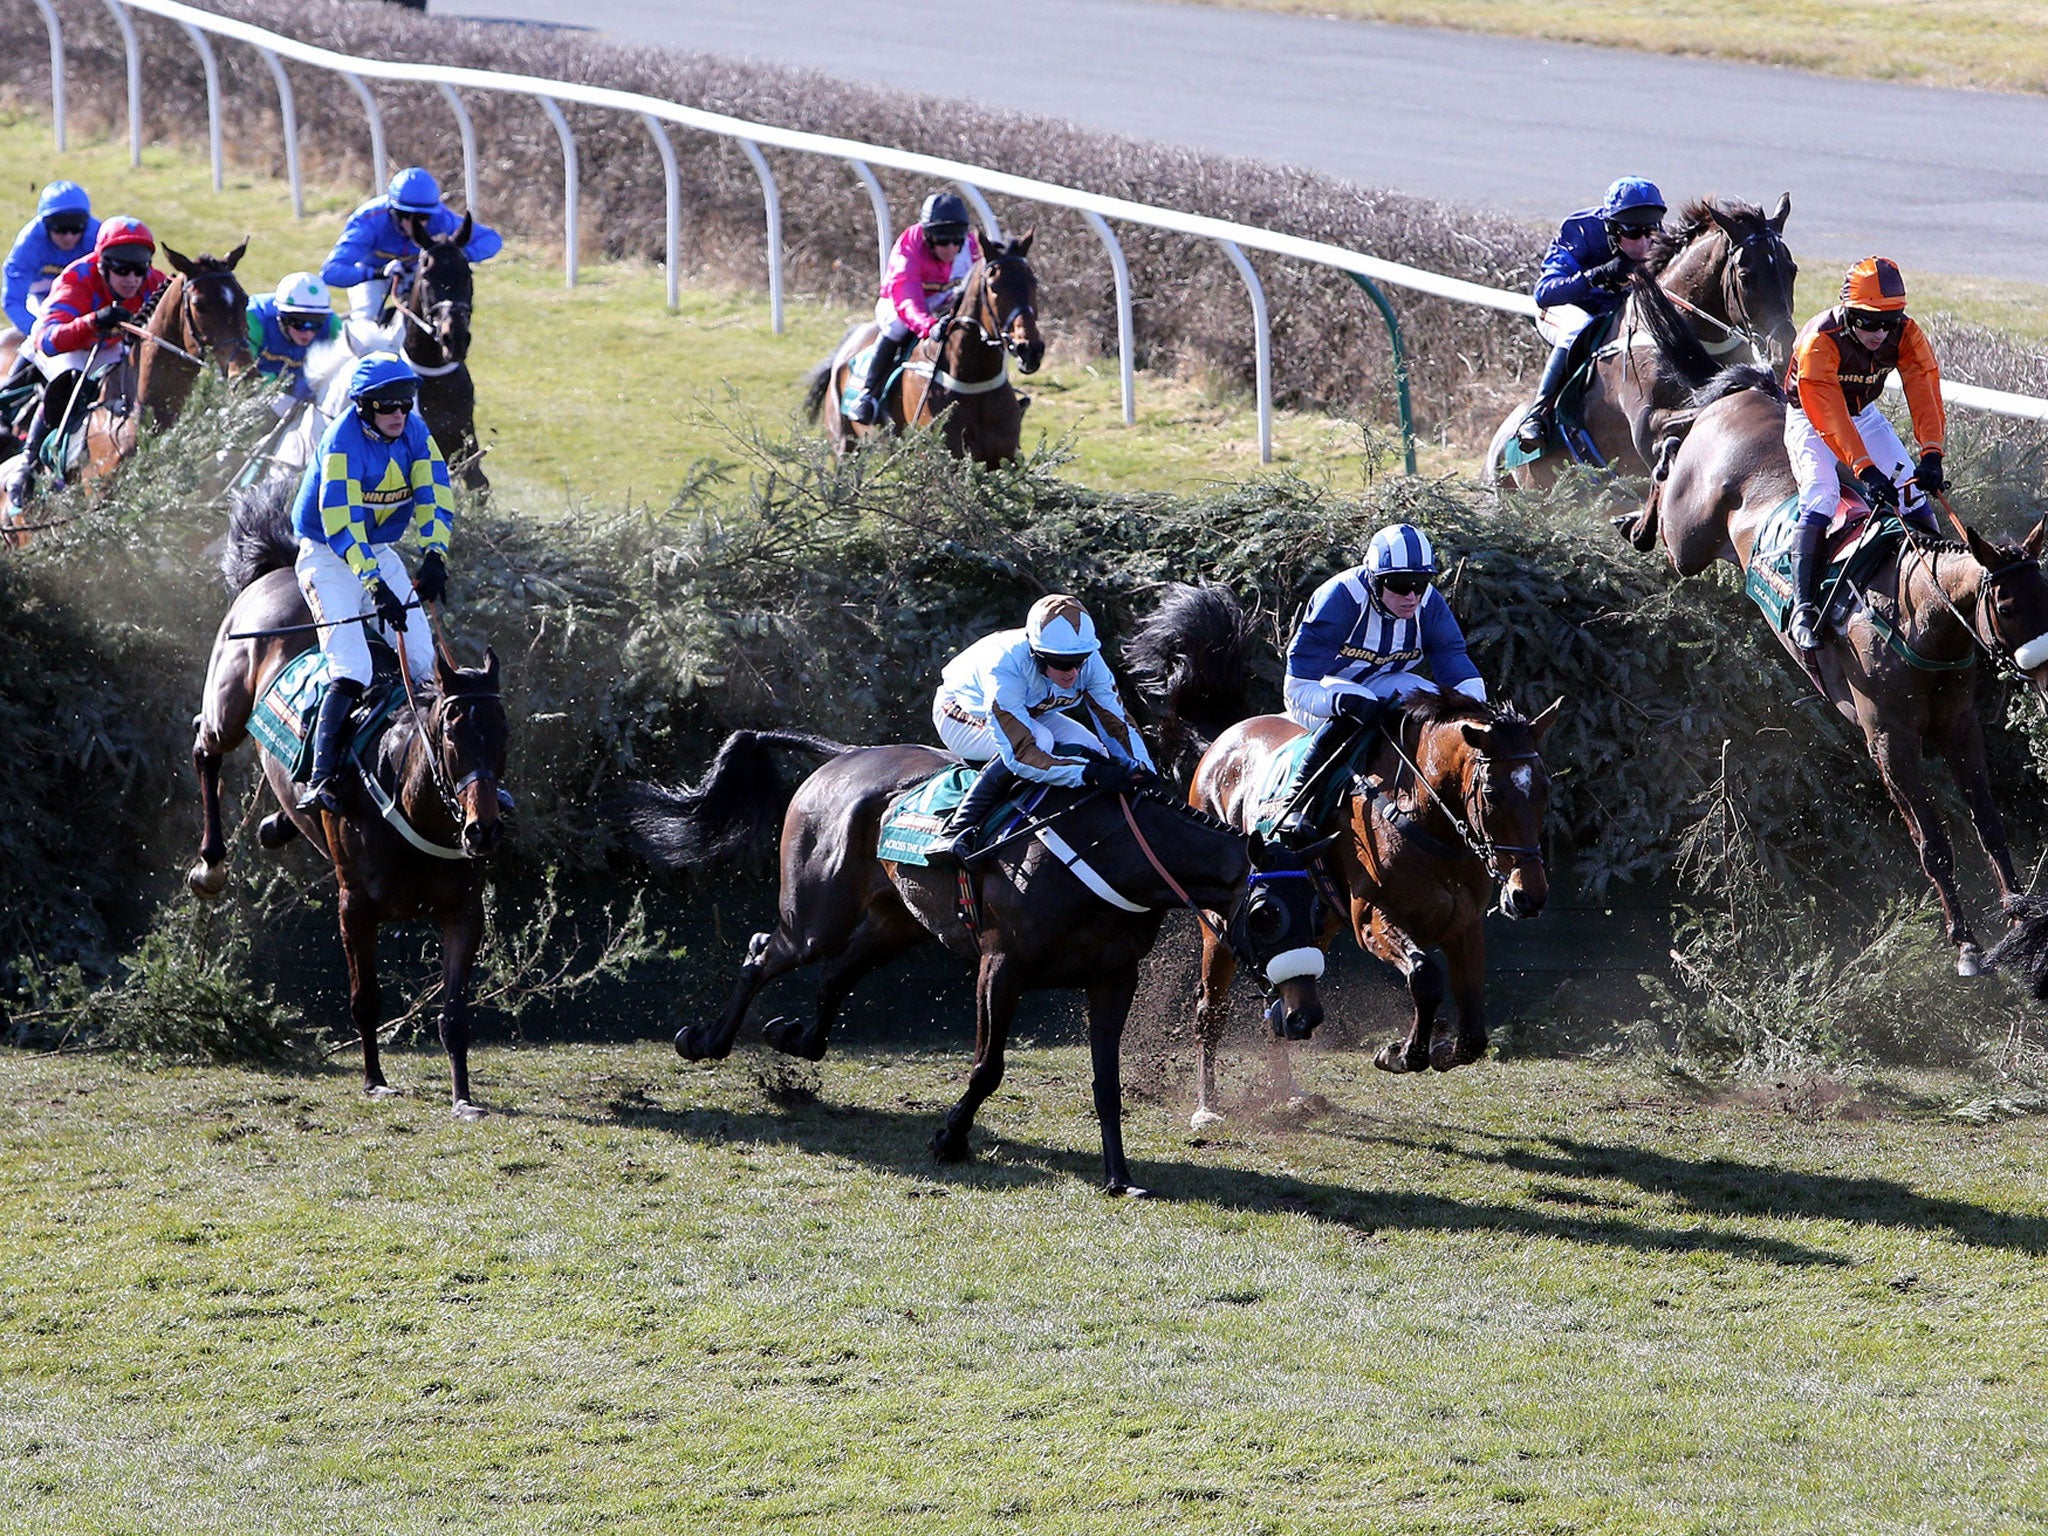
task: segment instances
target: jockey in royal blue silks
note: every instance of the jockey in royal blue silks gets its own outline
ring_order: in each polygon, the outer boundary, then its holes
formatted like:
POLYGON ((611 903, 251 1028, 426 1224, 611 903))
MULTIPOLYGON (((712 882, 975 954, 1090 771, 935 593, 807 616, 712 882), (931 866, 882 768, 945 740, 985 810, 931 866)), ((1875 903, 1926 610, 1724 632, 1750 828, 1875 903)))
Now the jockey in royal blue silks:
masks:
MULTIPOLYGON (((384 195, 355 208, 319 276, 332 287, 354 289, 352 314, 380 322, 394 282, 402 278, 428 241, 457 233, 463 220, 445 205, 434 177, 421 167, 409 167, 394 174, 384 195)), ((473 220, 471 235, 463 250, 471 264, 485 261, 502 250, 502 238, 487 226, 473 220)))
POLYGON ((1410 524, 1396 524, 1380 530, 1370 541, 1363 564, 1334 576, 1317 589, 1288 650, 1284 695, 1288 717, 1317 733, 1296 778, 1296 791, 1274 831, 1283 840, 1300 847, 1316 840, 1325 769, 1365 742, 1402 700, 1416 693, 1451 689, 1483 702, 1487 689, 1468 654, 1461 628, 1434 582, 1438 567, 1428 537, 1410 524), (1426 661, 1432 679, 1420 677, 1411 669, 1426 661))
POLYGON ((1091 618, 1076 598, 1056 594, 1039 599, 1029 611, 1024 628, 990 634, 948 662, 933 707, 934 725, 947 748, 971 764, 985 765, 926 858, 937 865, 972 858, 979 826, 1019 777, 1053 785, 1122 788, 1155 776, 1150 752, 1125 712, 1091 618))
POLYGON ((1568 377, 1576 340, 1595 320, 1619 308, 1629 276, 1649 259, 1666 210, 1663 195, 1654 183, 1636 176, 1616 179, 1598 207, 1569 214, 1547 250, 1534 294, 1539 309, 1538 330, 1554 346, 1540 379, 1536 401, 1517 430, 1517 442, 1528 452, 1540 453, 1552 433, 1557 399, 1568 377))
POLYGON ((24 337, 33 329, 36 317, 31 301, 39 308, 65 267, 94 249, 100 222, 92 217, 88 193, 73 181, 56 181, 42 189, 35 216, 20 230, 6 258, 0 296, 8 323, 24 337))
POLYGON ((333 310, 330 290, 320 278, 308 272, 294 272, 282 279, 274 292, 252 298, 247 307, 247 330, 258 373, 277 380, 283 391, 280 414, 285 414, 293 401, 311 397, 303 374, 308 351, 315 343, 333 339, 340 331, 340 320, 333 310))
POLYGON ((429 626, 422 617, 406 622, 412 598, 438 603, 446 592, 445 559, 452 527, 452 499, 446 463, 415 408, 419 379, 408 363, 393 353, 373 353, 356 365, 348 388, 353 410, 340 416, 327 431, 298 488, 291 521, 300 547, 294 571, 319 629, 331 679, 315 725, 312 769, 298 809, 341 811, 334 790, 350 710, 374 678, 366 628, 373 617, 415 680, 433 679, 435 657, 429 626), (396 547, 410 530, 424 551, 416 577, 409 577, 396 547))

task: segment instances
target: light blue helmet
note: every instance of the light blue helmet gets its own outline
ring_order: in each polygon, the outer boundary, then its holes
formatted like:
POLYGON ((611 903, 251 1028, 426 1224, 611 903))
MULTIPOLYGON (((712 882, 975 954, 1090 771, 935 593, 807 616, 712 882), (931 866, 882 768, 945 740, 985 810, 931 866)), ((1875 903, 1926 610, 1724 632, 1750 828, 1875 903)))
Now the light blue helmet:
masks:
POLYGON ((1376 582, 1382 577, 1398 573, 1434 575, 1438 572, 1433 549, 1425 535, 1411 524, 1401 523, 1383 528, 1374 535, 1367 548, 1364 565, 1369 580, 1376 582))
POLYGON ((1651 181, 1638 177, 1622 177, 1609 186, 1598 213, 1604 222, 1612 223, 1618 221, 1643 224, 1660 222, 1666 211, 1665 199, 1659 188, 1651 181), (1622 221, 1622 215, 1632 213, 1636 217, 1622 221))
POLYGON ((415 166, 400 170, 392 178, 387 189, 387 201, 395 211, 413 213, 432 213, 442 206, 441 192, 435 179, 425 168, 415 166))
POLYGON ((378 430, 371 407, 372 403, 404 397, 409 412, 417 396, 419 377, 405 359, 395 353, 379 352, 369 354, 358 363, 351 376, 349 384, 349 398, 355 406, 359 422, 367 433, 381 440, 389 440, 378 430))
POLYGON ((37 216, 40 221, 61 213, 81 214, 89 218, 91 213, 89 196, 83 187, 73 181, 61 180, 50 184, 43 189, 38 202, 37 216))

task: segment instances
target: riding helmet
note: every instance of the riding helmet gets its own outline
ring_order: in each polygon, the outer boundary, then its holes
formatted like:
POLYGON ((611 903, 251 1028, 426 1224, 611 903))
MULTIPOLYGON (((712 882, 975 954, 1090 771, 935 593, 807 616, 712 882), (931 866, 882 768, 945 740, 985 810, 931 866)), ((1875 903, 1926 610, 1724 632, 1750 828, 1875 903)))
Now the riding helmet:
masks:
POLYGON ((300 314, 326 317, 333 313, 331 293, 324 281, 312 272, 292 272, 281 280, 275 292, 276 308, 280 314, 300 314))
POLYGON ((433 213, 442 206, 441 193, 435 178, 423 168, 415 166, 400 170, 392 177, 387 190, 387 201, 394 211, 408 213, 433 213))
POLYGON ((1906 288, 1899 268, 1889 259, 1874 256, 1864 258, 1848 269, 1841 289, 1841 303, 1848 308, 1872 311, 1903 311, 1907 304, 1906 288))
POLYGON ((379 437, 369 407, 371 401, 403 395, 410 400, 417 398, 418 376, 404 358, 394 353, 376 352, 366 356, 356 365, 349 382, 348 393, 365 430, 379 437))
POLYGON ((1383 528, 1374 535, 1367 548, 1364 565, 1368 578, 1373 581, 1397 573, 1437 575, 1437 566, 1430 541, 1420 530, 1409 524, 1401 523, 1383 528))
POLYGON ((965 201, 956 194, 949 192, 936 192, 929 195, 922 204, 919 221, 928 241, 946 238, 965 239, 968 232, 970 217, 965 201))
POLYGON ((1078 600, 1070 595, 1054 594, 1039 599, 1029 610, 1025 628, 1031 650, 1037 656, 1069 658, 1094 654, 1101 649, 1093 621, 1078 600))
POLYGON ((1650 226, 1660 223, 1667 210, 1663 194, 1653 182, 1639 177, 1622 177, 1609 186, 1599 210, 1600 218, 1609 225, 1650 226))
POLYGON ((72 181, 60 180, 50 184, 43 189, 38 201, 37 219, 45 221, 56 215, 68 213, 91 217, 90 200, 84 188, 72 181))
POLYGON ((141 220, 126 216, 114 216, 101 223, 94 247, 94 257, 102 257, 116 246, 133 246, 145 248, 153 258, 157 245, 150 230, 141 220))

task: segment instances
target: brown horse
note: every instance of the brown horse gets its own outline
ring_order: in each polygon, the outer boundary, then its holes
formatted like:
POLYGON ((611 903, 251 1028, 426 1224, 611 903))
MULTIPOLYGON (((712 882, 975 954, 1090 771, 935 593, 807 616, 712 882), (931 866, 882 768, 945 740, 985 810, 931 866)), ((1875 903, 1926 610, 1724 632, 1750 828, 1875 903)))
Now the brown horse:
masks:
MULTIPOLYGON (((1660 233, 1644 269, 1664 296, 1683 313, 1700 346, 1722 363, 1767 362, 1783 366, 1797 332, 1793 287, 1798 269, 1781 235, 1791 208, 1787 193, 1769 215, 1747 202, 1701 199, 1684 206, 1676 225, 1660 233)), ((1635 473, 1647 471, 1666 413, 1684 406, 1691 384, 1660 366, 1658 348, 1641 313, 1641 294, 1630 294, 1613 337, 1599 352, 1582 403, 1583 422, 1603 463, 1635 473)), ((1572 456, 1554 448, 1539 459, 1507 472, 1519 488, 1540 488, 1551 484, 1572 456)), ((1496 433, 1486 456, 1490 479, 1499 484, 1504 455, 1529 406, 1526 401, 1516 407, 1496 433)))
POLYGON ((775 930, 752 936, 731 1000, 716 1022, 679 1030, 675 1046, 687 1060, 727 1056, 752 1000, 770 980, 800 966, 825 962, 815 1024, 773 1020, 763 1032, 774 1048, 813 1060, 823 1057, 837 1012, 861 976, 931 939, 977 968, 977 1050, 965 1092, 932 1138, 931 1149, 943 1161, 964 1158, 975 1113, 1002 1080, 1007 1035, 1022 993, 1047 988, 1084 988, 1107 1191, 1135 1195, 1121 1135, 1120 1041, 1139 975, 1166 911, 1189 903, 1222 915, 1230 947, 1251 965, 1280 973, 1314 955, 1314 901, 1298 858, 1279 846, 1260 843, 1155 791, 1050 790, 1035 815, 1045 834, 1005 837, 977 860, 977 927, 962 920, 959 875, 879 858, 881 820, 897 795, 956 760, 933 748, 909 745, 851 748, 795 734, 740 732, 728 739, 701 783, 683 791, 636 785, 626 799, 626 820, 643 852, 660 868, 682 869, 761 834, 780 796, 771 747, 795 747, 831 756, 796 789, 780 825, 780 912, 775 930))
MULTIPOLYGON (((441 926, 444 990, 438 1028, 451 1065, 453 1113, 460 1119, 477 1119, 468 1081, 468 978, 484 934, 482 861, 503 835, 498 790, 507 751, 508 729, 494 651, 480 669, 457 668, 442 654, 433 679, 413 679, 418 703, 400 709, 365 770, 391 808, 382 811, 363 778, 345 774, 342 815, 299 812, 287 769, 265 755, 262 768, 281 809, 261 822, 258 841, 273 850, 302 835, 332 861, 338 884, 340 929, 350 978, 350 1009, 362 1043, 365 1090, 375 1097, 390 1094, 377 1053, 381 1003, 375 957, 377 930, 388 922, 425 917, 441 926)), ((317 643, 311 616, 291 567, 297 551, 285 517, 291 486, 278 481, 236 503, 222 566, 236 597, 222 623, 210 660, 192 756, 201 791, 202 835, 198 859, 186 876, 188 887, 202 899, 217 896, 228 880, 219 786, 222 758, 243 742, 254 705, 286 662, 317 643)))
POLYGON ((137 339, 136 413, 147 412, 153 429, 164 431, 178 418, 207 360, 229 377, 238 377, 256 365, 246 330, 248 296, 234 271, 248 244, 247 237, 225 257, 203 254, 194 261, 165 244, 164 257, 175 273, 144 327, 148 339, 137 339))
MULTIPOLYGON (((1918 850, 1921 866, 1937 892, 1960 975, 1976 975, 1985 960, 1963 913, 1955 881, 1953 853, 1921 764, 1930 749, 1945 758, 1966 802, 2005 911, 2016 911, 2019 888, 1988 774, 1974 695, 1979 655, 2020 672, 2048 701, 2048 583, 2039 564, 2046 525, 2038 523, 2018 546, 1995 545, 1967 527, 1961 542, 1913 536, 1885 559, 1856 596, 1845 629, 1829 628, 1809 667, 1785 632, 1776 636, 1830 703, 1863 731, 1872 759, 1918 850)), ((1638 548, 1650 549, 1659 537, 1682 575, 1699 574, 1720 558, 1747 572, 1761 526, 1798 488, 1782 436, 1787 405, 1777 378, 1760 368, 1736 368, 1699 390, 1667 467, 1630 534, 1638 548)))
POLYGON ((928 426, 941 421, 948 451, 990 466, 1017 458, 1028 398, 1019 396, 1009 383, 1007 357, 1014 357, 1027 375, 1039 368, 1045 350, 1036 322, 1037 281, 1027 259, 1034 233, 1029 232, 1008 243, 988 242, 985 256, 969 270, 956 306, 938 329, 908 352, 897 381, 881 404, 887 420, 869 428, 846 419, 841 403, 852 380, 851 363, 879 334, 873 322, 854 326, 832 358, 811 374, 805 413, 814 421, 822 415, 835 452, 845 454, 870 432, 928 426))

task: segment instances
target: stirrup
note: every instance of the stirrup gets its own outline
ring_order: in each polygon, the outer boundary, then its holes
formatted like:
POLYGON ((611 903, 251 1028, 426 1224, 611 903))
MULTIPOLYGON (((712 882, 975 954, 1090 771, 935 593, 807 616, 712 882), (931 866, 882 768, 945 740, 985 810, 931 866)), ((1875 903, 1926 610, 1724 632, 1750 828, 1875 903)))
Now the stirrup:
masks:
POLYGON ((847 420, 859 425, 873 425, 879 414, 878 400, 873 395, 862 389, 846 412, 847 420))
POLYGON ((979 851, 978 829, 970 827, 947 840, 933 843, 925 852, 926 866, 937 868, 963 868, 979 851))
POLYGON ((1540 405, 1532 408, 1517 428, 1515 436, 1516 442, 1527 451, 1538 451, 1547 446, 1554 433, 1552 409, 1540 405))
POLYGON ((336 788, 335 775, 310 783, 303 789, 295 804, 295 809, 304 814, 311 814, 322 811, 336 815, 343 814, 336 788))

